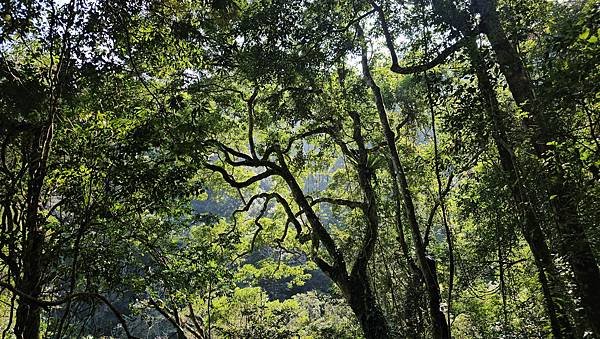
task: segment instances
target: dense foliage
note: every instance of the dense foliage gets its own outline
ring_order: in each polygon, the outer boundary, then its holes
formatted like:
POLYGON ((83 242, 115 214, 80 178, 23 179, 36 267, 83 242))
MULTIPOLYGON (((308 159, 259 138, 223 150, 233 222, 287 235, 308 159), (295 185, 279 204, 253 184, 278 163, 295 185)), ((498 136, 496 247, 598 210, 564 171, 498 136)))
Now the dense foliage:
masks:
POLYGON ((80 338, 85 337, 172 338, 600 338, 600 28, 600 2, 593 0, 386 0, 314 1, 310 0, 108 1, 11 0, 0 3, 0 330, 3 338, 80 338))

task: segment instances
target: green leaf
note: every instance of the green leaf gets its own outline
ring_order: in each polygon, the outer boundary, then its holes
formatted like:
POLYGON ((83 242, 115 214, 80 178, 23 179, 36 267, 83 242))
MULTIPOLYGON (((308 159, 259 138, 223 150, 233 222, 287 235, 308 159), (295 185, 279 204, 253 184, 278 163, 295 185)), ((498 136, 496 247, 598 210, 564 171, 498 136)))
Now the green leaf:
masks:
POLYGON ((586 27, 583 32, 579 35, 579 39, 584 40, 586 40, 590 35, 590 28, 586 27))

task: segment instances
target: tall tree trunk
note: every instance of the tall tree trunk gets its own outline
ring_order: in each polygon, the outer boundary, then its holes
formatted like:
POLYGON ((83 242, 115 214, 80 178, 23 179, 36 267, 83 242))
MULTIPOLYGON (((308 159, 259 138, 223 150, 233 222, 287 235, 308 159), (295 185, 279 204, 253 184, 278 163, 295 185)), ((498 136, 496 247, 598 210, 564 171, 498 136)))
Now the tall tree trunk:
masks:
POLYGON ((479 90, 486 104, 486 111, 493 125, 492 137, 496 146, 503 171, 507 174, 509 185, 513 199, 523 214, 523 218, 521 231, 533 255, 543 293, 547 311, 551 324, 553 334, 557 338, 568 338, 573 336, 573 329, 568 314, 569 309, 564 303, 566 292, 558 271, 552 259, 551 253, 546 243, 545 237, 535 213, 533 202, 528 196, 527 189, 523 184, 521 176, 513 158, 514 154, 511 144, 507 137, 506 118, 500 108, 495 91, 489 79, 489 75, 473 38, 467 47, 478 81, 479 90))
POLYGON ((390 330, 386 318, 376 302, 370 282, 371 280, 367 268, 368 262, 372 258, 378 235, 379 222, 377 198, 371 183, 373 176, 373 169, 368 166, 368 155, 361 129, 362 125, 358 112, 349 112, 353 122, 353 137, 358 147, 358 158, 357 165, 359 186, 363 192, 363 211, 366 223, 364 240, 351 271, 348 288, 350 305, 359 319, 366 339, 390 338, 390 330))
POLYGON ((419 275, 415 273, 411 273, 409 276, 408 285, 405 298, 404 306, 404 310, 407 314, 405 316, 406 325, 405 328, 405 333, 404 337, 409 338, 425 338, 425 330, 423 322, 423 315, 421 311, 421 306, 424 299, 423 282, 419 275))
POLYGON ((348 301, 352 309, 359 321, 365 337, 365 339, 375 339, 390 338, 390 330, 386 319, 381 309, 378 305, 372 290, 370 286, 368 277, 364 276, 351 277, 348 289, 348 301))
MULTIPOLYGON (((30 161, 29 178, 27 192, 27 207, 25 220, 22 231, 23 242, 22 267, 22 274, 16 283, 16 287, 22 292, 34 298, 39 298, 42 290, 41 276, 42 272, 42 251, 44 244, 45 234, 42 228, 39 213, 39 208, 42 188, 46 173, 47 148, 52 137, 52 125, 50 122, 49 127, 40 129, 24 148, 24 157, 30 161)), ((40 322, 41 310, 40 306, 23 298, 19 298, 19 304, 17 308, 15 327, 14 331, 17 338, 32 339, 40 338, 40 322)))
MULTIPOLYGON (((64 22, 63 33, 59 40, 54 31, 49 38, 53 41, 51 47, 60 40, 60 49, 58 55, 58 62, 54 64, 53 56, 48 70, 49 79, 43 79, 49 81, 48 94, 48 113, 47 118, 40 128, 33 132, 31 137, 24 146, 23 159, 27 159, 28 171, 28 182, 25 220, 21 233, 22 259, 21 276, 15 280, 15 287, 31 297, 39 299, 43 288, 42 273, 44 269, 43 249, 45 245, 46 234, 44 229, 43 218, 39 215, 42 202, 42 191, 47 172, 47 166, 53 140, 55 120, 59 110, 61 95, 71 59, 70 30, 74 22, 77 12, 74 0, 66 6, 68 16, 64 22)), ((34 339, 40 338, 41 309, 39 305, 20 298, 17 310, 14 332, 17 338, 34 339)), ((48 20, 51 24, 51 30, 56 30, 55 24, 58 19, 53 12, 48 20)))
POLYGON ((408 183, 395 143, 395 136, 390 126, 382 96, 380 89, 374 81, 371 75, 368 64, 366 49, 360 26, 356 27, 362 40, 362 66, 364 78, 371 89, 373 93, 380 121, 391 158, 394 171, 398 179, 401 193, 410 227, 418 265, 422 274, 428 298, 428 308, 430 316, 433 338, 449 338, 449 328, 444 315, 441 309, 441 295, 436 272, 435 261, 426 255, 425 247, 421 236, 411 192, 408 183))
MULTIPOLYGON (((21 291, 28 295, 37 299, 41 293, 41 265, 40 261, 44 236, 42 232, 38 231, 29 232, 23 259, 23 275, 21 283, 15 286, 21 291)), ((41 309, 39 305, 31 302, 23 298, 19 298, 19 304, 16 311, 15 334, 18 339, 35 339, 40 338, 40 323, 41 309)))
POLYGON ((550 204, 554 211, 557 230, 558 248, 569 264, 575 279, 577 293, 581 299, 581 304, 585 310, 589 324, 596 335, 600 335, 600 277, 600 271, 577 211, 578 203, 577 192, 574 183, 569 181, 563 172, 562 164, 557 155, 552 156, 549 151, 548 142, 553 141, 556 133, 549 125, 548 119, 536 105, 536 100, 531 82, 526 72, 522 62, 515 48, 508 39, 501 25, 497 11, 495 0, 475 0, 474 4, 476 9, 482 17, 482 27, 496 55, 496 59, 502 72, 506 79, 512 95, 515 100, 530 117, 524 121, 528 128, 532 131, 531 142, 536 154, 547 163, 548 190, 551 197, 550 204))
POLYGON ((406 336, 412 338, 419 338, 423 332, 419 318, 419 305, 423 282, 421 272, 412 257, 405 237, 402 219, 402 201, 400 191, 398 185, 398 179, 391 159, 388 159, 388 169, 391 179, 392 193, 392 197, 394 201, 395 217, 395 221, 398 234, 398 241, 408 266, 409 281, 405 298, 405 309, 409 312, 405 312, 404 319, 406 323, 406 336))
MULTIPOLYGON (((391 338, 390 329, 385 316, 378 305, 371 286, 371 279, 367 272, 367 264, 372 255, 377 235, 377 208, 375 196, 370 184, 370 175, 365 163, 359 165, 359 174, 361 187, 365 192, 365 205, 363 209, 367 223, 365 238, 353 266, 350 274, 348 274, 346 263, 343 253, 336 247, 334 242, 317 216, 297 182, 287 167, 283 154, 277 153, 282 177, 286 182, 298 206, 304 211, 308 221, 312 228, 315 235, 313 246, 318 246, 318 242, 323 242, 327 251, 333 260, 332 265, 326 262, 315 254, 313 259, 321 270, 338 286, 360 322, 365 338, 370 339, 386 339, 391 338)), ((362 142, 357 143, 362 144, 361 151, 364 160, 366 161, 366 151, 362 142)), ((360 126, 360 121, 356 122, 357 116, 353 116, 353 121, 360 126)))

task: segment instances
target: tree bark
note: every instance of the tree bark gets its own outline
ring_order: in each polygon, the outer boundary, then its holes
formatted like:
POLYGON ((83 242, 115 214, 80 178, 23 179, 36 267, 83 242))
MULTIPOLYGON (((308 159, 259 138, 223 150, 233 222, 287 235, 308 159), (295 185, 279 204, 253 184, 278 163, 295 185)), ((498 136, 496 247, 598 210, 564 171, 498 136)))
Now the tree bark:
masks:
MULTIPOLYGON (((391 158, 394 171, 399 182, 401 195, 403 200, 407 217, 411 231, 417 262, 422 274, 428 298, 428 308, 430 316, 432 333, 432 338, 449 338, 449 328, 444 315, 441 309, 441 295, 436 272, 435 261, 426 255, 425 247, 421 236, 411 192, 408 183, 395 143, 395 136, 390 126, 382 95, 380 89, 374 81, 370 72, 366 52, 366 47, 364 41, 362 43, 362 66, 364 78, 371 89, 375 98, 375 102, 383 131, 391 158)), ((358 25, 359 36, 362 36, 362 30, 358 25)))
MULTIPOLYGON (((41 279, 42 271, 42 251, 44 244, 45 234, 42 228, 39 213, 39 208, 42 188, 46 173, 46 167, 47 151, 44 147, 49 147, 49 142, 52 137, 52 126, 50 122, 49 127, 40 129, 28 143, 23 156, 30 161, 29 178, 27 192, 27 206, 25 220, 22 231, 22 275, 16 279, 16 287, 24 293, 34 298, 39 298, 42 290, 42 283, 41 279)), ((19 304, 17 308, 15 327, 14 331, 17 338, 32 339, 40 338, 40 321, 41 309, 39 305, 23 298, 19 298, 19 304)))
MULTIPOLYGON (((278 153, 280 172, 281 177, 285 180, 297 204, 304 212, 315 236, 313 246, 319 247, 317 242, 323 242, 327 251, 334 263, 329 264, 315 254, 313 259, 321 270, 339 287, 360 323, 366 339, 390 339, 390 330, 385 316, 377 303, 371 287, 371 279, 367 272, 367 264, 372 255, 377 235, 376 220, 377 222, 377 208, 374 203, 375 199, 374 193, 371 189, 365 196, 367 206, 363 208, 367 222, 365 238, 353 266, 350 274, 348 274, 344 254, 340 251, 312 208, 302 190, 286 165, 283 154, 278 153)), ((368 170, 363 165, 359 165, 361 185, 370 185, 368 170)))
POLYGON ((586 313, 588 322, 595 334, 600 336, 600 276, 600 271, 577 211, 578 203, 577 192, 574 183, 569 181, 563 171, 561 161, 557 154, 551 156, 548 143, 554 140, 557 131, 553 130, 548 122, 548 117, 537 107, 533 87, 520 58, 515 48, 509 40, 501 25, 497 11, 495 0, 475 0, 474 4, 475 10, 481 14, 482 22, 482 28, 488 39, 496 55, 496 59, 507 82, 512 95, 521 108, 530 115, 525 121, 526 126, 532 133, 530 140, 538 157, 547 163, 548 191, 551 197, 549 202, 554 212, 558 239, 558 249, 570 265, 575 279, 577 293, 581 299, 581 303, 586 313))
POLYGON ((423 332, 419 317, 419 303, 423 285, 422 274, 411 255, 405 237, 402 220, 402 201, 400 192, 398 186, 398 181, 392 161, 388 158, 388 170, 391 178, 392 194, 392 198, 394 201, 395 219, 398 235, 397 239, 400 244, 402 252, 405 257, 408 266, 409 282, 407 288, 405 299, 405 313, 404 317, 405 325, 406 337, 415 338, 420 338, 423 332))
POLYGON ((546 238, 542 230, 534 209, 533 201, 529 198, 514 160, 514 153, 510 142, 507 138, 506 118, 501 110, 493 87, 490 81, 485 65, 477 48, 475 41, 471 39, 467 49, 478 80, 478 86, 486 106, 486 111, 493 125, 492 136, 497 149, 502 169, 507 175, 512 197, 518 207, 522 211, 523 219, 521 231, 533 255, 536 267, 553 333, 555 338, 568 338, 573 336, 573 327, 569 318, 569 310, 564 301, 566 292, 558 270, 553 261, 551 253, 546 243, 546 238))
MULTIPOLYGON (((40 325, 41 307, 37 304, 19 297, 19 304, 16 313, 16 319, 14 331, 18 339, 30 339, 40 338, 40 325)), ((35 248, 32 248, 25 259, 27 263, 24 267, 24 275, 22 283, 16 286, 18 289, 35 298, 39 298, 41 293, 40 278, 40 272, 39 257, 34 257, 35 253, 38 252, 35 248)), ((33 240, 29 243, 36 244, 41 244, 38 233, 30 235, 33 238, 37 238, 37 240, 33 240)))
POLYGON ((371 339, 390 338, 390 330, 386 319, 381 309, 378 305, 369 283, 365 276, 357 276, 351 278, 348 288, 349 299, 348 301, 352 309, 359 321, 365 337, 365 339, 371 339))
POLYGON ((360 322, 366 339, 390 338, 390 330, 386 318, 377 303, 370 284, 371 280, 367 271, 367 265, 373 254, 378 235, 379 224, 378 205, 376 195, 371 183, 373 176, 373 169, 368 166, 368 155, 361 129, 362 125, 358 112, 349 112, 353 122, 353 137, 358 147, 358 158, 357 165, 359 185, 364 195, 363 211, 366 223, 364 240, 351 271, 349 291, 349 302, 360 322))

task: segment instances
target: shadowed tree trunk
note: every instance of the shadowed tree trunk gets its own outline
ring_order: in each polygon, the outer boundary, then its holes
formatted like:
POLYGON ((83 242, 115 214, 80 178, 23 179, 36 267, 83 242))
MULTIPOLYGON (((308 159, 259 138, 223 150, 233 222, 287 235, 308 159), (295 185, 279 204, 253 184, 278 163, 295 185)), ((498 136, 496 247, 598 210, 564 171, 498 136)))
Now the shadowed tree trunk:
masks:
POLYGON ((477 77, 479 89, 486 105, 486 111, 493 125, 492 136, 497 149, 502 169, 507 175, 512 196, 523 216, 521 231, 533 255, 543 293, 547 311, 555 338, 568 338, 573 336, 573 329, 568 315, 569 310, 564 301, 566 294, 559 272, 552 259, 552 255, 546 243, 545 237, 535 212, 533 203, 529 197, 514 159, 514 154, 511 144, 507 137, 506 117, 504 117, 497 100, 495 91, 490 81, 485 65, 478 50, 474 39, 471 39, 467 47, 467 51, 469 55, 477 77))
POLYGON ((576 286, 576 291, 580 298, 590 326, 596 334, 600 336, 600 276, 600 271, 584 229, 579 219, 577 208, 578 204, 578 193, 574 182, 569 181, 562 168, 562 164, 558 154, 551 152, 548 142, 553 141, 557 133, 548 122, 548 118, 536 104, 536 99, 531 82, 526 72, 522 62, 515 48, 509 40, 501 25, 497 11, 495 0, 478 0, 473 3, 476 10, 482 17, 482 29, 488 38, 494 52, 501 71, 506 79, 513 98, 529 116, 525 121, 526 126, 531 132, 531 143, 536 153, 547 165, 546 171, 548 187, 548 192, 551 198, 549 202, 553 210, 557 229, 558 249, 561 255, 565 257, 574 275, 576 286))
POLYGON ((389 327, 386 319, 381 309, 377 304, 371 288, 368 282, 368 277, 352 276, 348 288, 349 300, 349 304, 359 320, 366 339, 390 338, 389 327))
POLYGON ((382 96, 380 89, 374 81, 371 75, 368 64, 366 48, 361 28, 357 26, 359 36, 363 39, 362 44, 362 68, 365 79, 373 93, 381 125, 391 159, 394 172, 399 183, 401 194, 410 228, 418 266, 422 274, 428 299, 428 308, 431 322, 432 338, 449 338, 449 327, 444 314, 441 309, 441 295, 436 272, 435 261, 426 255, 426 251, 420 231, 412 196, 404 170, 399 157, 395 142, 395 136, 390 126, 382 96))
POLYGON ((305 213, 307 218, 318 238, 312 241, 324 242, 326 249, 335 262, 331 265, 318 257, 313 258, 321 270, 330 277, 342 291, 344 296, 360 323, 366 339, 384 339, 391 338, 389 325, 386 318, 377 302, 371 286, 371 279, 367 271, 367 265, 372 256, 378 233, 378 221, 376 197, 370 182, 372 178, 370 170, 367 166, 367 155, 360 131, 360 119, 357 112, 351 112, 354 123, 354 138, 359 146, 357 163, 359 182, 364 194, 364 202, 361 207, 364 213, 366 225, 365 230, 365 237, 350 274, 348 274, 344 257, 336 246, 312 208, 306 197, 285 163, 284 154, 278 153, 281 175, 288 185, 296 202, 305 213))
POLYGON ((421 272, 412 257, 405 237, 402 219, 402 199, 398 185, 398 181, 392 160, 388 158, 388 172, 390 173, 392 190, 392 197, 394 201, 395 219, 398 236, 397 240, 400 244, 401 250, 408 264, 409 282, 405 298, 405 315, 404 320, 406 323, 406 336, 413 338, 419 338, 423 334, 423 330, 421 322, 419 318, 419 302, 421 299, 423 281, 421 272))
MULTIPOLYGON (((16 288, 25 294, 37 299, 39 298, 42 290, 41 276, 42 272, 42 251, 44 246, 45 234, 42 228, 39 211, 42 188, 46 173, 46 163, 53 132, 51 120, 47 127, 39 129, 28 142, 29 145, 25 146, 23 155, 30 163, 27 193, 27 206, 25 220, 22 231, 23 236, 22 274, 16 281, 16 288)), ((20 297, 16 313, 16 319, 14 331, 17 338, 32 339, 40 338, 40 322, 41 310, 40 305, 20 297)))
MULTIPOLYGON (((292 198, 310 226, 310 233, 312 240, 312 259, 323 272, 338 286, 360 322, 366 339, 386 339, 391 337, 390 329, 385 316, 376 301, 367 267, 373 255, 378 235, 378 211, 376 195, 371 185, 372 173, 367 161, 367 152, 361 132, 360 118, 357 112, 348 112, 353 120, 353 138, 360 149, 351 151, 344 141, 339 139, 339 131, 326 125, 291 138, 286 150, 277 144, 267 147, 263 156, 259 158, 254 148, 253 126, 248 127, 250 155, 232 149, 217 141, 214 141, 219 149, 226 154, 225 163, 235 167, 261 168, 266 170, 244 181, 237 181, 225 168, 209 163, 203 164, 206 168, 219 173, 231 187, 241 189, 272 176, 279 176, 288 187, 292 198), (363 192, 363 202, 332 198, 313 199, 306 196, 286 161, 292 142, 316 134, 329 134, 346 155, 356 161, 360 187, 363 192), (364 236, 349 274, 345 253, 341 251, 313 208, 316 203, 328 203, 362 210, 365 222, 364 236), (232 157, 242 158, 244 161, 233 161, 232 157), (277 160, 269 160, 271 154, 277 160), (319 251, 322 245, 323 251, 319 251)), ((284 207, 289 220, 295 227, 299 236, 302 231, 302 227, 286 199, 277 193, 260 193, 252 197, 241 211, 247 211, 257 198, 266 198, 265 203, 274 198, 284 207)), ((248 104, 248 114, 253 115, 252 103, 257 94, 253 94, 248 104)), ((250 125, 252 125, 252 119, 248 119, 250 125)))

